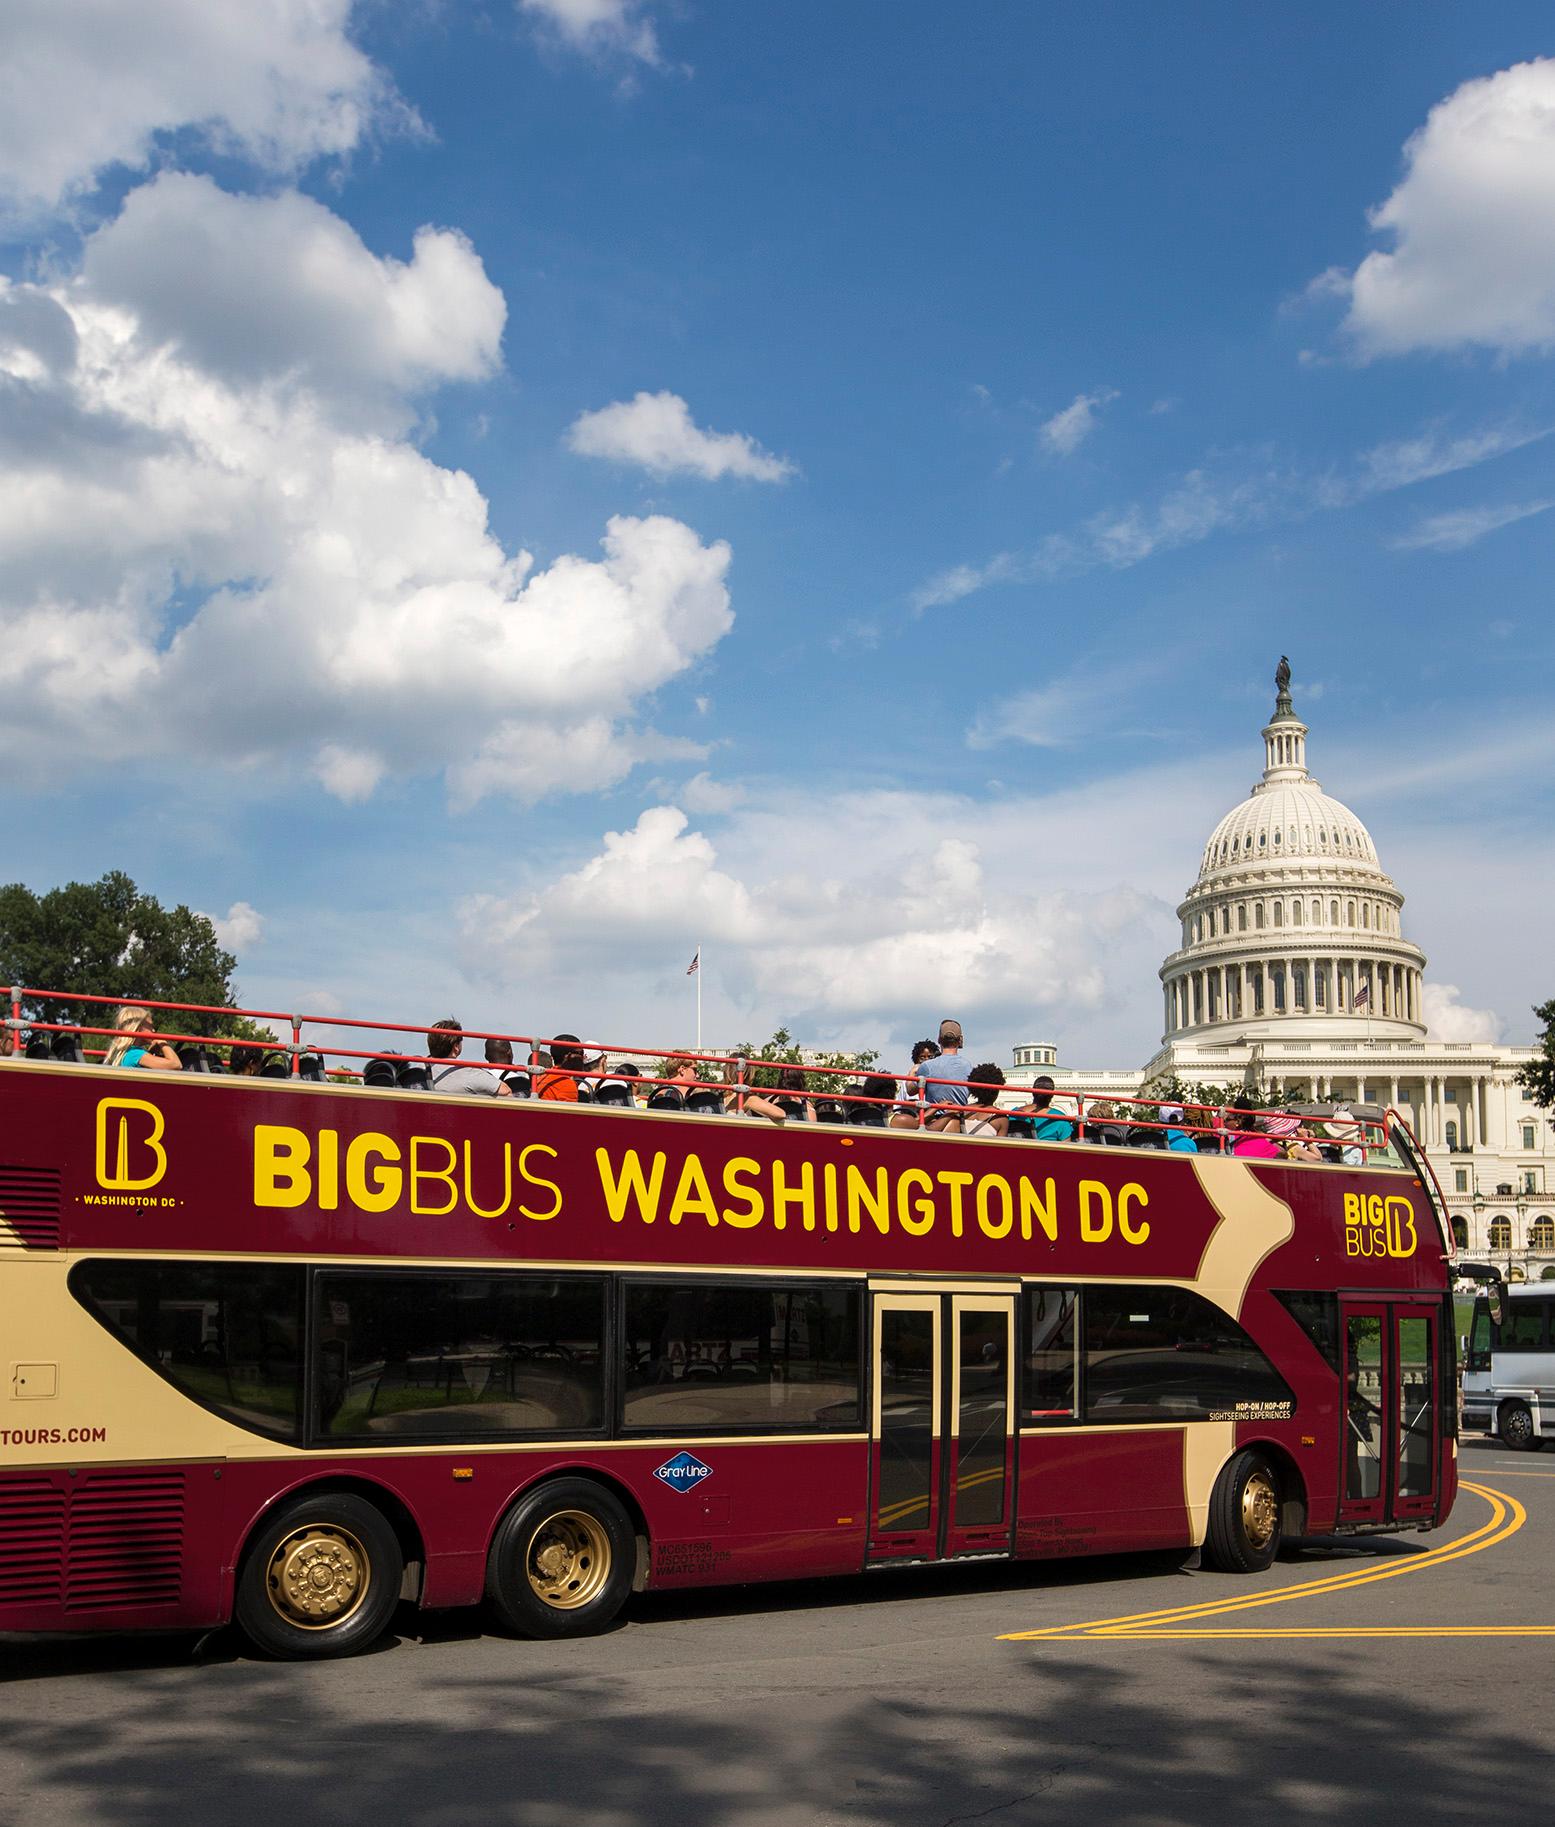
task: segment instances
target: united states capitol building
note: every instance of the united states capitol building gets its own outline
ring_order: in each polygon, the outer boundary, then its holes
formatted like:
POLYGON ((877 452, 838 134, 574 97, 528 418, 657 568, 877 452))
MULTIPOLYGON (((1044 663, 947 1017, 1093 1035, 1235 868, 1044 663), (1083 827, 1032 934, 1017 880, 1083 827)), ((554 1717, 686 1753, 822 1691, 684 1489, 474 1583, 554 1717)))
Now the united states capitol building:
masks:
POLYGON ((1307 727, 1294 712, 1288 664, 1281 660, 1274 714, 1265 728, 1263 777, 1217 824, 1205 844, 1196 880, 1178 909, 1182 942, 1160 966, 1164 1030, 1160 1050, 1138 1071, 1063 1067, 1051 1045, 1016 1047, 1012 1084, 1047 1073, 1058 1086, 1124 1099, 1174 1077, 1188 1084, 1261 1085, 1271 1100, 1338 1100, 1394 1106, 1425 1145, 1446 1196, 1458 1247, 1467 1256, 1495 1259, 1510 1276, 1555 1273, 1555 1137, 1548 1118, 1514 1079, 1535 1048, 1432 1040, 1421 1011, 1425 956, 1403 931, 1403 894, 1383 868, 1367 828, 1347 806, 1324 792, 1306 770, 1307 727))

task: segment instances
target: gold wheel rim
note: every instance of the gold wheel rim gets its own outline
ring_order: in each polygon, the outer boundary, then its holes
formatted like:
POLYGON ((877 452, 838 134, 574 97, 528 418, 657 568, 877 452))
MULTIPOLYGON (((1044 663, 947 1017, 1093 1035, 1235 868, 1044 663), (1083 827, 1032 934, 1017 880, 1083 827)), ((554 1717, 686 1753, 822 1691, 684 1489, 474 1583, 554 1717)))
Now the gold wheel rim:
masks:
POLYGON ((525 1571, 534 1595, 547 1605, 560 1610, 575 1610, 595 1600, 608 1582, 612 1564, 612 1552, 608 1535, 598 1520, 585 1511, 567 1510, 545 1517, 531 1533, 524 1556, 525 1571))
POLYGON ((1255 1550, 1265 1549, 1275 1536, 1279 1519, 1279 1503, 1272 1479, 1262 1470, 1253 1472, 1244 1485, 1241 1500, 1241 1520, 1246 1539, 1255 1550))
POLYGON ((322 1631, 339 1627, 359 1610, 371 1583, 371 1561, 359 1538, 341 1526, 326 1524, 308 1524, 284 1536, 272 1551, 266 1570, 266 1592, 273 1610, 288 1624, 305 1630, 322 1631))

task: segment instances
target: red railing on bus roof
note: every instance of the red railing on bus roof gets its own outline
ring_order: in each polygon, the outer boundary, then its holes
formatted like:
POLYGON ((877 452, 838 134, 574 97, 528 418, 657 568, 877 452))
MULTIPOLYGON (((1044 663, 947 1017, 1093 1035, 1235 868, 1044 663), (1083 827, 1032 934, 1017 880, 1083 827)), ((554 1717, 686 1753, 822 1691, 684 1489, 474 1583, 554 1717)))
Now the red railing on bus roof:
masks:
MULTIPOLYGON (((562 1041, 590 1058, 610 1056, 720 1067, 722 1079, 651 1076, 640 1071, 627 1078, 603 1063, 575 1071, 536 1061, 533 1054, 553 1048, 554 1037, 461 1028, 461 1040, 501 1040, 526 1050, 526 1062, 506 1068, 471 1060, 459 1062, 531 1078, 543 1071, 563 1071, 581 1081, 616 1081, 651 1091, 660 1088, 734 1096, 739 1109, 748 1094, 803 1102, 813 1117, 819 1105, 875 1106, 912 1115, 916 1128, 948 1108, 922 1099, 923 1084, 988 1090, 977 1081, 934 1072, 923 1079, 907 1076, 905 1089, 890 1097, 871 1097, 858 1088, 869 1076, 896 1077, 859 1068, 754 1059, 749 1056, 609 1043, 562 1041), (797 1073, 850 1083, 824 1090, 752 1084, 745 1075, 750 1070, 797 1073)), ((139 1031, 144 1038, 202 1050, 206 1057, 239 1048, 288 1057, 288 1076, 299 1076, 303 1060, 384 1061, 396 1066, 448 1066, 449 1059, 423 1052, 351 1048, 302 1037, 305 1027, 425 1036, 426 1025, 333 1015, 320 1015, 8 986, 0 990, 11 1009, 6 1021, 13 1058, 24 1053, 23 1033, 117 1039, 117 1027, 35 1020, 22 1014, 25 1001, 69 1002, 102 1009, 134 1006, 154 1011, 287 1024, 291 1040, 258 1040, 156 1029, 139 1031)), ((1225 1118, 1291 1121, 1289 1110, 1237 1108, 1066 1086, 1053 1090, 1041 1110, 1032 1110, 1032 1087, 1001 1086, 992 1105, 949 1105, 952 1113, 1027 1114, 1072 1124, 1077 1136, 1106 1124, 1211 1137, 1220 1148, 1241 1132, 1225 1118), (1163 1109, 1183 1110, 1182 1121, 1164 1121, 1163 1109), (1118 1104, 1128 1109, 1126 1118, 1112 1113, 1118 1104), (1024 1096, 1024 1106, 1007 1101, 1024 1096)), ((1326 1134, 1276 1138, 1360 1150, 1364 1158, 1391 1150, 1390 1128, 1408 1126, 1390 1109, 1379 1119, 1322 1115, 1297 1117, 1300 1124, 1323 1123, 1326 1134)), ((346 1065, 335 1069, 335 1078, 359 1083, 360 1071, 346 1065)))

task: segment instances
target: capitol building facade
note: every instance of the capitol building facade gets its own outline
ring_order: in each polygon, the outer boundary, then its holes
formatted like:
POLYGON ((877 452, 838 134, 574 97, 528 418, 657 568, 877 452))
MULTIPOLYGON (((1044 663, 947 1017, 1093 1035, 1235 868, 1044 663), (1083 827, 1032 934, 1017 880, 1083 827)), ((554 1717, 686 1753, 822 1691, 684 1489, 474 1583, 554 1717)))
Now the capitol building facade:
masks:
POLYGON ((1262 731, 1265 766, 1250 794, 1219 821, 1204 847, 1197 879, 1178 909, 1182 941, 1160 966, 1164 1028, 1160 1050, 1139 1070, 1082 1070, 1060 1065, 1053 1047, 1037 1043, 1016 1048, 1011 1084, 1046 1073, 1058 1087, 1123 1100, 1174 1079, 1189 1085, 1260 1086, 1271 1102, 1339 1100, 1397 1108, 1424 1145, 1446 1196, 1457 1246, 1465 1256, 1495 1261, 1511 1279, 1555 1276, 1555 1130, 1515 1077, 1535 1048, 1432 1040, 1423 1015, 1424 954, 1403 932, 1403 894, 1383 869, 1365 824, 1309 776, 1306 763, 1307 726, 1294 714, 1288 665, 1281 660, 1275 713, 1262 731))

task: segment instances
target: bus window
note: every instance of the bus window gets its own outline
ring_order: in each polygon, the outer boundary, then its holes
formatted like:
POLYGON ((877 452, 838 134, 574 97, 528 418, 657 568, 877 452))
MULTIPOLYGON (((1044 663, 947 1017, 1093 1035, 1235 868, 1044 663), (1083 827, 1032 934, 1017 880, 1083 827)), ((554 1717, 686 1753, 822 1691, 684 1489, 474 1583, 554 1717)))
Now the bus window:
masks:
POLYGON ((1489 1371, 1491 1364, 1492 1340, 1492 1324, 1488 1304, 1482 1295, 1474 1303, 1465 1369, 1469 1372, 1489 1371))
POLYGON ((1240 1417, 1287 1418, 1293 1411, 1293 1395, 1288 1385, 1238 1324, 1206 1300, 1186 1290, 1168 1287, 1097 1286, 1086 1288, 1082 1302, 1085 1351, 1084 1410, 1089 1421, 1172 1421, 1240 1417))
POLYGON ((326 1272, 317 1276, 317 1424, 321 1436, 379 1444, 401 1439, 479 1440, 497 1434, 589 1433, 604 1425, 604 1278, 517 1274, 326 1272))
POLYGON ((1496 1347, 1503 1352, 1538 1352, 1544 1349, 1545 1324, 1544 1319, 1545 1305, 1542 1301, 1530 1299, 1511 1299, 1506 1302, 1496 1347))
POLYGON ((143 1360, 191 1397, 243 1428, 291 1442, 300 1438, 303 1272, 301 1267, 217 1261, 204 1262, 116 1259, 81 1262, 72 1273, 69 1286, 78 1300, 143 1360))
POLYGON ((1076 1320, 1077 1295, 1073 1289, 1038 1287, 1027 1289, 1026 1349, 1024 1355, 1023 1422, 1040 1427, 1078 1420, 1078 1332, 1076 1320))
POLYGON ((860 1414, 860 1291, 846 1286, 802 1287, 710 1282, 700 1277, 694 1282, 627 1282, 624 1291, 625 1426, 688 1434, 749 1427, 770 1431, 857 1427, 860 1414))

